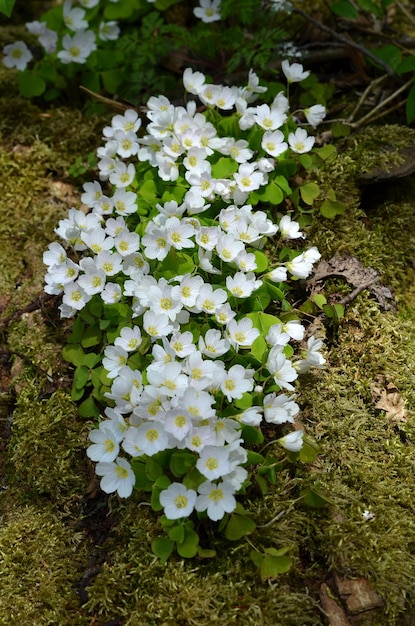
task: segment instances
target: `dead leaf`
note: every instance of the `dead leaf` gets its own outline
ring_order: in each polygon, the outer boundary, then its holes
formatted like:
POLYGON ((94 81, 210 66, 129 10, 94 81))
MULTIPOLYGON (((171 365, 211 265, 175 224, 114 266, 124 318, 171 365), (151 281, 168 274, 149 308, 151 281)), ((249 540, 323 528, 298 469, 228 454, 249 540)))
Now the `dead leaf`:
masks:
POLYGON ((342 600, 345 602, 348 614, 353 615, 357 615, 363 612, 379 608, 383 606, 383 600, 371 587, 368 580, 363 578, 355 579, 347 579, 335 575, 334 580, 336 590, 342 600))
POLYGON ((313 278, 308 282, 312 290, 311 297, 321 292, 324 286, 324 279, 332 277, 344 277, 355 289, 354 293, 344 299, 344 305, 355 297, 364 289, 368 289, 372 295, 376 298, 380 305, 385 310, 396 310, 394 297, 390 289, 381 283, 379 277, 379 273, 374 269, 370 267, 364 267, 357 257, 349 256, 343 256, 338 252, 328 261, 322 259, 317 266, 313 278))
POLYGON ((385 378, 382 385, 382 379, 380 382, 374 382, 370 384, 370 389, 375 408, 381 410, 385 411, 387 417, 393 422, 397 423, 406 421, 407 416, 407 412, 404 406, 404 401, 398 389, 392 382, 387 382, 385 378))

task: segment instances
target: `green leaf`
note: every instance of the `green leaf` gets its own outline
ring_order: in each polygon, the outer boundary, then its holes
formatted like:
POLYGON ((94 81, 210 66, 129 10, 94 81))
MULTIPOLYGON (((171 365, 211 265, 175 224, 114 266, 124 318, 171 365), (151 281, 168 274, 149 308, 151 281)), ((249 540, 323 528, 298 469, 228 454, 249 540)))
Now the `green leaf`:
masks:
POLYGON ((278 577, 281 574, 285 573, 289 571, 292 565, 292 558, 283 555, 279 556, 265 555, 261 563, 260 568, 260 575, 262 580, 270 579, 278 577))
POLYGON ((225 535, 228 540, 235 541, 240 539, 246 535, 252 533, 256 528, 256 523, 249 517, 244 515, 232 514, 229 519, 228 523, 225 530, 225 535))
POLYGON ((89 379, 90 369, 83 365, 81 366, 80 366, 75 369, 74 378, 74 385, 76 389, 83 389, 88 381, 89 379))
POLYGON ((323 311, 327 318, 331 319, 337 323, 344 317, 344 306, 341 304, 327 304, 322 307, 323 311))
POLYGON ((409 72, 413 72, 415 69, 415 55, 410 55, 401 62, 396 71, 400 74, 406 73, 409 72))
POLYGON ((0 11, 8 17, 10 17, 12 13, 15 2, 15 0, 0 0, 0 11))
POLYGON ((262 363, 264 355, 266 352, 267 348, 267 344, 263 336, 258 336, 254 341, 251 346, 250 353, 260 362, 258 363, 262 363))
MULTIPOLYGON (((150 480, 155 481, 161 476, 163 476, 163 468, 151 457, 149 457, 146 462, 146 471, 147 475, 150 480)), ((167 486, 168 487, 170 483, 170 481, 169 480, 167 486)))
POLYGON ((94 325, 86 329, 81 340, 81 344, 83 348, 87 348, 92 347, 101 343, 102 341, 102 332, 100 331, 98 326, 94 325))
POLYGON ((255 550, 251 550, 249 557, 253 562, 256 567, 260 568, 262 561, 264 557, 263 553, 260 552, 255 550))
POLYGON ((236 407, 242 410, 244 410, 252 406, 252 396, 251 394, 246 392, 247 393, 243 393, 242 397, 239 399, 235 399, 234 403, 236 407))
POLYGON ((256 192, 260 199, 264 202, 268 202, 274 205, 280 205, 284 198, 284 193, 280 187, 272 180, 266 187, 256 192))
POLYGON ((319 148, 315 151, 319 158, 325 161, 326 161, 333 158, 337 155, 337 151, 336 147, 332 144, 326 144, 326 145, 319 148))
POLYGON ((359 14, 356 8, 351 3, 346 0, 340 0, 331 6, 331 10, 337 15, 344 18, 353 20, 357 19, 359 14))
POLYGON ((311 297, 311 301, 315 303, 318 308, 322 309, 325 304, 327 304, 327 300, 325 296, 321 294, 316 294, 311 297))
POLYGON ((335 192, 331 189, 328 193, 328 197, 325 199, 320 208, 320 211, 323 216, 327 218, 332 219, 338 215, 342 214, 346 210, 346 206, 340 202, 336 200, 335 192))
POLYGON ((253 249, 253 254, 254 254, 257 267, 254 272, 262 273, 268 268, 269 262, 269 257, 263 252, 259 250, 255 249, 254 251, 253 249))
POLYGON ((320 190, 319 186, 315 183, 311 182, 312 183, 307 183, 301 186, 299 189, 302 200, 308 205, 312 205, 314 201, 320 194, 320 190))
POLYGON ((266 336, 269 330, 272 325, 280 323, 279 318, 269 314, 268 314, 261 311, 249 313, 245 316, 251 319, 254 327, 260 330, 262 335, 266 336))
POLYGON ((376 56, 385 62, 395 71, 397 71, 401 64, 402 60, 402 52, 397 46, 390 44, 384 46, 377 48, 374 52, 376 56))
POLYGON ((202 548, 202 547, 198 545, 197 548, 197 553, 199 557, 204 558, 212 558, 216 556, 216 552, 214 549, 210 549, 202 548))
POLYGON ((357 0, 357 1, 359 5, 363 10, 373 14, 377 17, 380 18, 382 17, 382 12, 378 5, 372 0, 357 0))
POLYGON ((193 558, 198 552, 198 545, 194 543, 186 541, 185 542, 176 544, 176 548, 179 555, 184 558, 193 558))
POLYGON ((44 92, 46 88, 46 84, 44 80, 39 76, 30 71, 31 70, 26 70, 19 73, 18 79, 19 85, 19 89, 22 96, 26 98, 31 98, 39 96, 44 92))
POLYGON ((317 457, 319 453, 320 449, 317 443, 313 441, 306 436, 303 436, 303 445, 299 453, 299 460, 305 463, 310 463, 314 461, 317 457))
POLYGON ((68 362, 76 366, 79 366, 84 364, 85 353, 80 344, 68 344, 63 347, 62 352, 62 357, 68 362))
POLYGON ((258 465, 264 462, 264 456, 261 454, 252 450, 248 450, 247 453, 247 459, 246 464, 249 465, 258 465))
POLYGON ((258 486, 260 490, 262 496, 263 496, 267 495, 269 488, 267 480, 261 475, 259 474, 254 474, 254 479, 258 486))
POLYGON ((101 72, 101 76, 104 88, 107 92, 111 94, 116 94, 118 89, 125 79, 124 73, 121 68, 115 68, 117 69, 112 69, 101 72))
POLYGON ((313 487, 308 487, 304 489, 300 492, 300 496, 305 504, 310 507, 315 508, 322 508, 329 505, 333 505, 334 503, 331 499, 323 495, 320 491, 320 485, 318 480, 313 487))
POLYGON ((75 343, 80 343, 85 329, 85 326, 82 321, 81 318, 77 317, 73 325, 71 332, 66 342, 70 344, 75 343))
POLYGON ((179 543, 183 543, 185 538, 185 530, 183 525, 180 522, 168 529, 167 533, 170 538, 174 541, 179 543))
POLYGON ((337 138, 344 137, 348 137, 351 132, 351 127, 350 125, 339 122, 332 125, 331 129, 333 137, 337 138))
POLYGON ((243 425, 241 432, 242 437, 245 443, 261 444, 264 440, 264 437, 261 431, 257 427, 247 425, 243 425))
POLYGON ((82 364, 91 369, 101 360, 101 356, 98 354, 91 352, 89 353, 84 355, 82 359, 82 364))
POLYGON ((173 453, 170 462, 170 470, 175 477, 179 477, 184 475, 191 469, 195 467, 197 458, 189 452, 183 451, 178 451, 173 453))
POLYGON ((157 537, 152 541, 151 546, 153 552, 160 560, 162 564, 165 563, 173 551, 175 543, 174 541, 166 537, 157 537))
POLYGON ((78 412, 80 416, 88 418, 93 417, 97 417, 101 414, 93 398, 89 397, 83 402, 82 402, 78 408, 78 412))
POLYGON ((228 178, 238 170, 238 163, 231 158, 227 157, 221 157, 216 163, 212 165, 212 178, 228 178))

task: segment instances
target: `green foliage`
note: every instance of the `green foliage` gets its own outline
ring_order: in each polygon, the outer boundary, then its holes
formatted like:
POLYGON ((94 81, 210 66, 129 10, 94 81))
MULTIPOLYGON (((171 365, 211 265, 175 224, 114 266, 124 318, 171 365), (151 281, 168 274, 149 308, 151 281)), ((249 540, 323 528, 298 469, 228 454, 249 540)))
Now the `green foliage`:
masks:
POLYGON ((0 0, 0 12, 4 14, 8 17, 10 17, 13 11, 14 5, 16 0, 0 0))

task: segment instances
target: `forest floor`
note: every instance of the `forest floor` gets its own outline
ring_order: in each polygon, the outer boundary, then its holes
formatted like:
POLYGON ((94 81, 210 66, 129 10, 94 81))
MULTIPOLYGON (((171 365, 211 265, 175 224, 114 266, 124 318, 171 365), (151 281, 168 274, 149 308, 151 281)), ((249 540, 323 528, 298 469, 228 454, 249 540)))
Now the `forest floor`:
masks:
MULTIPOLYGON (((352 625, 415 625, 415 176, 390 175, 384 183, 374 176, 361 185, 361 172, 371 172, 387 153, 387 161, 415 152, 415 131, 388 121, 352 134, 339 143, 339 157, 320 175, 331 181, 348 211, 331 221, 316 213, 306 233, 309 244, 317 245, 323 257, 307 287, 309 293, 322 292, 345 305, 345 315, 336 326, 318 316, 312 322, 315 333, 325 339, 327 368, 309 376, 298 397, 304 429, 320 445, 320 453, 313 465, 291 476, 282 473, 269 496, 249 499, 258 527, 249 540, 255 545, 288 546, 294 568, 274 581, 261 581, 249 557, 251 547, 245 540, 233 543, 218 539, 216 558, 185 560, 175 556, 162 566, 151 552, 150 541, 162 531, 157 517, 138 493, 126 502, 102 494, 85 452, 92 421, 80 417, 70 396, 71 370, 60 354, 70 322, 58 319, 58 299, 44 295, 42 254, 55 238, 54 228, 72 206, 79 206, 83 183, 68 173, 77 155, 86 155, 100 146, 101 128, 110 121, 111 113, 93 119, 66 107, 43 108, 20 98, 15 74, 0 68, 0 168, 2 184, 0 224, 0 625, 125 626, 225 626, 352 625), (332 504, 313 510, 295 502, 301 489, 318 484, 332 504)), ((387 162, 380 166, 384 172, 389 170, 387 162)))

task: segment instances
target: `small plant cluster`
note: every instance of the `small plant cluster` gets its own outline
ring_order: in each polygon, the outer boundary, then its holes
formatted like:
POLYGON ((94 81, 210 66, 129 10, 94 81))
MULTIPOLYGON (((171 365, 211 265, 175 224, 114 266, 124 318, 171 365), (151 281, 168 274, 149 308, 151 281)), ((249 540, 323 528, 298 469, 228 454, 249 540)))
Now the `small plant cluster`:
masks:
MULTIPOLYGON (((295 197, 289 181, 301 167, 299 159, 313 150, 314 139, 291 115, 288 96, 280 90, 270 104, 252 104, 267 89, 259 84, 258 76, 250 70, 248 85, 239 88, 207 83, 204 74, 186 69, 182 78, 188 99, 186 106, 175 106, 164 96, 149 98, 146 129, 135 109, 116 116, 103 131, 104 143, 97 152, 100 181, 85 183, 82 201, 90 211, 72 208, 56 229, 65 246, 55 241, 43 255, 47 270, 45 292, 62 295, 61 317, 76 319, 63 356, 76 366, 72 394, 74 400, 82 400, 80 414, 98 417, 103 404, 105 417, 89 435, 91 442, 86 454, 95 462, 103 491, 128 498, 134 490, 151 492, 152 509, 165 512, 161 520, 169 535, 152 546, 160 558, 167 558, 175 544, 181 556, 193 556, 198 550, 199 537, 190 518, 195 510, 200 518, 220 521, 230 539, 238 538, 256 526, 235 497, 245 493, 253 478, 264 494, 284 464, 274 456, 249 449, 264 442, 264 433, 270 428, 289 460, 314 458, 315 450, 299 428, 286 433, 299 411, 294 384, 300 373, 324 366, 320 340, 310 336, 304 353, 299 347, 306 331, 288 301, 289 282, 307 278, 320 255, 316 247, 298 250, 303 235, 298 224, 283 209, 285 198, 295 197), (268 239, 273 248, 263 250, 268 239)), ((281 64, 289 85, 308 77, 301 64, 281 64)), ((324 107, 317 105, 304 112, 310 125, 315 126, 324 118, 324 107)))
MULTIPOLYGON (((66 0, 43 14, 40 19, 26 24, 28 33, 27 40, 10 43, 3 48, 3 62, 7 67, 19 70, 19 87, 22 95, 29 98, 40 97, 50 101, 63 95, 73 103, 79 96, 79 85, 97 94, 116 94, 130 101, 141 99, 144 94, 156 90, 174 92, 178 84, 173 70, 175 65, 184 66, 183 49, 189 55, 197 56, 201 67, 221 67, 221 71, 228 74, 242 67, 265 67, 285 34, 278 24, 279 18, 269 5, 263 5, 257 0, 246 0, 236 13, 232 0, 204 0, 185 6, 178 0, 66 0), (255 39, 247 33, 255 31, 255 39)), ((89 103, 89 108, 94 111, 93 103, 89 103)))

